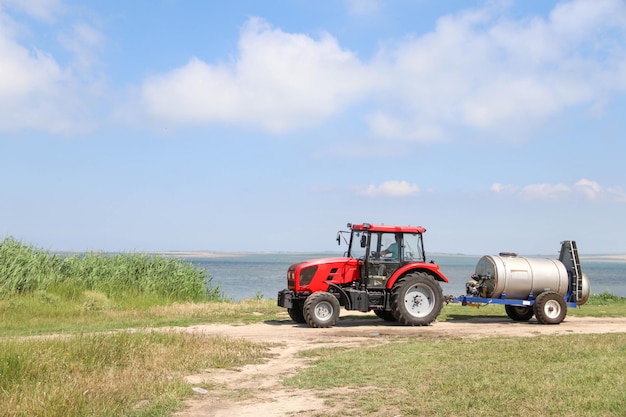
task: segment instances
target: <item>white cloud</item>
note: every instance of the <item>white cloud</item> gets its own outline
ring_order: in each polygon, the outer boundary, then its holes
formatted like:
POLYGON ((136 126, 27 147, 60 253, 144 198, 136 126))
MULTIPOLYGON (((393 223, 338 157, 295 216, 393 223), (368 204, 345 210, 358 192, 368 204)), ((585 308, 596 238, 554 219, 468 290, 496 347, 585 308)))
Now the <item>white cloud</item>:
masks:
POLYGON ((348 10, 351 15, 361 16, 366 15, 371 15, 376 13, 381 9, 381 5, 379 0, 346 0, 348 10))
MULTIPOLYGON (((51 53, 32 47, 27 47, 20 43, 19 35, 28 30, 24 23, 18 22, 9 14, 5 13, 6 9, 21 11, 35 18, 51 24, 49 28, 52 32, 59 27, 52 21, 64 8, 60 2, 51 0, 29 1, 24 2, 0 0, 0 131, 17 131, 25 129, 34 129, 56 133, 69 133, 85 130, 88 118, 90 94, 94 91, 91 84, 85 81, 88 74, 84 65, 76 67, 71 65, 63 66, 51 53)), ((79 36, 83 41, 74 40, 70 52, 81 52, 75 55, 78 61, 84 62, 85 57, 89 57, 92 63, 94 59, 93 51, 89 51, 87 46, 98 37, 98 33, 85 24, 77 24, 72 37, 79 36)))
POLYGON ((440 18, 433 32, 400 42, 381 51, 378 61, 386 70, 391 81, 386 92, 384 105, 369 118, 371 129, 381 135, 425 140, 446 137, 454 127, 469 127, 479 132, 491 132, 506 137, 522 132, 571 107, 580 106, 596 109, 610 96, 626 89, 626 3, 619 0, 577 0, 557 5, 548 18, 513 20, 502 17, 499 9, 482 8, 440 18))
MULTIPOLYGON (((342 113, 363 121, 373 136, 396 140, 429 142, 449 139, 461 130, 469 136, 490 135, 515 140, 543 122, 569 109, 587 109, 593 116, 601 116, 604 106, 626 90, 626 3, 620 0, 575 0, 558 3, 548 16, 511 19, 501 3, 442 16, 430 33, 410 34, 395 42, 387 42, 370 61, 364 61, 328 33, 317 36, 285 32, 256 17, 249 20, 242 28, 233 60, 210 62, 191 57, 185 64, 145 79, 137 90, 137 100, 124 106, 118 113, 143 124, 162 123, 171 126, 204 125, 216 123, 242 125, 278 133, 317 126, 342 113)), ((40 129, 55 132, 75 130, 98 105, 92 98, 101 77, 97 73, 99 49, 105 41, 104 35, 86 22, 63 22, 65 6, 61 0, 0 0, 0 130, 40 129), (29 30, 27 22, 17 22, 9 12, 16 11, 49 24, 50 39, 57 39, 70 54, 66 64, 50 53, 19 41, 18 33, 29 30)), ((352 13, 372 13, 384 6, 378 0, 345 0, 352 13)))
POLYGON ((104 36, 98 29, 84 22, 74 23, 68 33, 62 34, 59 38, 60 42, 68 51, 72 52, 75 58, 74 65, 82 71, 88 70, 98 63, 98 58, 97 54, 104 42, 104 36))
POLYGON ((405 197, 417 194, 421 191, 418 185, 403 181, 391 180, 393 181, 386 181, 379 185, 370 184, 370 185, 363 187, 364 186, 355 187, 357 194, 369 197, 405 197))
POLYGON ((54 130, 62 130, 66 127, 62 116, 59 112, 59 102, 63 96, 61 91, 63 85, 67 80, 67 74, 50 55, 42 51, 29 51, 7 36, 0 26, 0 58, 2 62, 0 66, 0 130, 17 130, 31 127, 54 130))
POLYGON ((506 194, 516 196, 523 200, 548 200, 552 201, 574 199, 582 199, 590 201, 603 201, 626 202, 626 194, 620 187, 605 187, 594 181, 586 179, 581 179, 572 185, 568 185, 559 183, 555 184, 548 183, 530 184, 525 186, 505 185, 498 183, 493 184, 490 189, 497 194, 506 194))
POLYGON ((28 15, 43 21, 53 21, 55 18, 63 8, 62 3, 58 0, 0 0, 0 11, 5 8, 18 10, 28 15))
POLYGON ((504 185, 499 183, 495 183, 490 187, 491 191, 498 193, 511 193, 516 192, 517 189, 518 188, 512 185, 504 185))
POLYGON ((212 65, 196 58, 191 59, 186 65, 168 73, 147 79, 141 88, 141 99, 149 117, 175 124, 201 124, 215 122, 251 124, 272 132, 281 132, 316 124, 344 109, 368 90, 371 79, 367 74, 367 68, 361 64, 354 54, 341 48, 333 37, 324 33, 318 40, 304 34, 292 34, 273 28, 261 19, 253 18, 243 28, 239 42, 237 59, 233 62, 212 65))
MULTIPOLYGON (((459 129, 469 129, 479 135, 485 133, 513 140, 521 139, 527 131, 569 108, 584 108, 597 115, 612 96, 626 91, 626 3, 620 0, 574 0, 557 4, 549 15, 512 20, 500 3, 441 17, 432 32, 410 36, 384 45, 370 62, 363 62, 328 33, 315 38, 305 34, 287 33, 258 18, 250 19, 242 29, 236 56, 232 62, 209 63, 194 57, 183 66, 145 80, 140 91, 140 106, 145 117, 175 125, 221 123, 249 125, 273 132, 281 132, 317 125, 355 105, 373 136, 409 141, 435 141, 448 139, 459 129)), ((376 9, 378 1, 354 0, 347 3, 355 12, 376 9)))

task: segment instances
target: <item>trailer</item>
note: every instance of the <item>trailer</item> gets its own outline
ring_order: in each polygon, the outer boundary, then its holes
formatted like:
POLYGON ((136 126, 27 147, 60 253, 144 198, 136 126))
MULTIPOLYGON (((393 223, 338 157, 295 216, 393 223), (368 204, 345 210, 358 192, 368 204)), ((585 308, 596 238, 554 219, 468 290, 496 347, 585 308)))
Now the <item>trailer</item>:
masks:
POLYGON ((476 306, 492 304, 504 305, 507 314, 513 321, 529 321, 534 315, 541 324, 559 324, 564 320, 568 307, 574 308, 587 302, 590 294, 589 278, 582 272, 576 241, 562 241, 559 259, 521 257, 514 253, 501 253, 497 256, 483 256, 478 262, 475 273, 466 284, 466 294, 456 297, 449 296, 443 297, 447 303, 460 303, 464 306, 476 306))

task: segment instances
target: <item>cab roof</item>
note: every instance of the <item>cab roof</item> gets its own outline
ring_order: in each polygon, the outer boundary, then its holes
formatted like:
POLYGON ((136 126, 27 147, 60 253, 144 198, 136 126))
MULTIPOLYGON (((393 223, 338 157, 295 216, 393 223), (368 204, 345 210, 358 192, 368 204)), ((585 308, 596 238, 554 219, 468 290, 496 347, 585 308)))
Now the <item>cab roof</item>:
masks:
POLYGON ((354 231, 372 231, 381 232, 404 233, 423 233, 427 230, 421 226, 398 226, 379 224, 361 223, 363 224, 348 224, 348 228, 354 231))

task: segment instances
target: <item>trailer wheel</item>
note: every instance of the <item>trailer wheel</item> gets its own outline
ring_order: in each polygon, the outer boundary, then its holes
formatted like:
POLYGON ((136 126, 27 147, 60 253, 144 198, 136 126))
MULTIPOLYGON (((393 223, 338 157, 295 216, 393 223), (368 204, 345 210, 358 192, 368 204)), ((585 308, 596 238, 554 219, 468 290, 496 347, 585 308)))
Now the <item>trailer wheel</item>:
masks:
POLYGON ((526 307, 509 305, 505 305, 505 310, 509 318, 515 321, 527 321, 531 319, 534 314, 533 307, 526 307))
POLYGON ((333 294, 326 292, 316 292, 308 297, 304 303, 303 308, 303 318, 311 327, 322 328, 331 327, 337 323, 340 311, 340 305, 338 300, 333 294))
POLYGON ((306 320, 304 318, 303 310, 303 306, 301 301, 295 301, 294 299, 293 303, 293 307, 287 309, 287 311, 291 319, 295 322, 301 324, 306 323, 306 320))
POLYGON ((413 272, 399 279, 394 285, 392 292, 392 301, 391 306, 393 314, 398 322, 405 325, 422 326, 429 325, 436 319, 440 312, 443 305, 443 295, 442 290, 439 284, 433 277, 426 273, 422 272, 413 272))
POLYGON ((557 293, 552 291, 548 291, 538 295, 534 305, 534 313, 538 321, 542 324, 558 324, 563 321, 567 313, 567 306, 563 297, 557 293))
POLYGON ((378 317, 385 321, 390 322, 394 322, 397 320, 394 316, 392 311, 388 310, 383 310, 378 309, 374 310, 374 312, 378 317))

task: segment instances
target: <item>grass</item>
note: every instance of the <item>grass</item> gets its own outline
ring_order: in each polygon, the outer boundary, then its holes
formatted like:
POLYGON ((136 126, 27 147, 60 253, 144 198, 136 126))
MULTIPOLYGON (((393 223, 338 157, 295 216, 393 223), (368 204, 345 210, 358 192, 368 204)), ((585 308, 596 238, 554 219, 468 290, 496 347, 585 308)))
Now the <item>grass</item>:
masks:
POLYGON ((166 416, 181 407, 183 400, 191 395, 191 388, 182 376, 212 368, 233 367, 256 362, 267 356, 267 346, 249 341, 173 332, 142 331, 141 329, 168 326, 185 326, 202 322, 246 323, 277 315, 281 310, 268 300, 253 300, 237 303, 223 302, 218 288, 210 286, 211 278, 205 270, 178 259, 136 254, 111 254, 93 253, 63 256, 46 252, 7 237, 0 244, 0 405, 0 416, 166 416), (135 329, 126 333, 119 329, 135 329))
POLYGON ((0 341, 0 416, 125 416, 167 416, 182 406, 183 400, 191 394, 191 387, 182 377, 209 368, 230 368, 249 363, 257 363, 267 355, 268 346, 243 340, 170 332, 119 332, 106 334, 86 335, 82 334, 65 337, 35 338, 0 341))
POLYGON ((53 254, 22 243, 7 236, 0 244, 0 298, 43 292, 52 300, 72 301, 85 299, 89 294, 97 294, 94 307, 99 308, 98 300, 107 299, 114 303, 150 297, 152 303, 158 298, 162 303, 173 302, 193 302, 215 300, 220 298, 219 288, 210 286, 211 277, 202 269, 180 259, 131 253, 127 254, 122 253, 114 254, 98 253, 76 254, 63 257, 58 254, 53 254))
MULTIPOLYGON (((333 415, 360 416, 418 415, 439 416, 516 416, 539 415, 578 416, 621 416, 626 408, 625 375, 626 334, 541 336, 533 338, 510 338, 414 340, 355 350, 320 349, 305 353, 309 357, 317 357, 313 366, 284 381, 287 386, 314 390, 327 397, 333 415)), ((321 412, 318 416, 332 415, 321 412)))
MULTIPOLYGON (((62 319, 55 313, 42 313, 48 309, 57 310, 61 306, 47 302, 42 294, 10 299, 13 316, 1 316, 0 361, 0 416, 167 416, 182 406, 184 399, 194 395, 182 376, 205 371, 210 368, 233 367, 256 362, 267 356, 268 346, 234 339, 170 332, 141 331, 86 334, 80 330, 156 327, 175 324, 184 325, 204 322, 241 324, 286 318, 284 309, 276 307, 274 300, 249 300, 236 303, 226 302, 186 303, 126 309, 115 308, 67 311, 62 319), (6 334, 33 334, 31 326, 41 326, 38 333, 48 335, 60 327, 64 330, 59 336, 10 337, 6 334), (12 320, 16 323, 12 332, 5 329, 12 320), (37 324, 48 314, 52 315, 41 325, 37 324)), ((328 398, 329 405, 348 416, 425 415, 523 415, 526 410, 543 415, 618 415, 624 405, 624 394, 618 389, 624 382, 625 335, 570 336, 471 340, 448 338, 438 340, 416 339, 375 348, 313 350, 306 354, 317 361, 312 368, 286 381, 286 385, 314 389, 328 398), (502 392, 511 408, 501 409, 502 392), (545 398, 545 390, 556 402, 554 406, 545 398)), ((597 300, 611 316, 615 306, 626 304, 626 299, 605 297, 597 300)), ((484 314, 485 309, 445 306, 459 308, 469 314, 484 314)), ((488 306, 500 308, 494 314, 505 315, 501 306, 488 306)), ((203 386, 211 393, 215 387, 203 386)))
POLYGON ((103 331, 119 329, 174 326, 187 326, 195 324, 218 323, 241 324, 283 319, 287 317, 284 309, 277 307, 275 300, 248 300, 237 302, 176 303, 165 305, 154 305, 130 306, 111 303, 97 297, 85 301, 69 302, 51 302, 47 300, 49 296, 41 294, 30 295, 0 300, 0 336, 19 336, 55 333, 74 333, 103 331))

